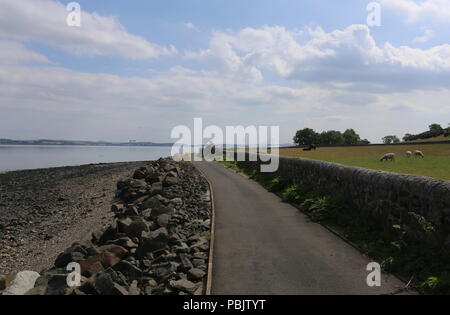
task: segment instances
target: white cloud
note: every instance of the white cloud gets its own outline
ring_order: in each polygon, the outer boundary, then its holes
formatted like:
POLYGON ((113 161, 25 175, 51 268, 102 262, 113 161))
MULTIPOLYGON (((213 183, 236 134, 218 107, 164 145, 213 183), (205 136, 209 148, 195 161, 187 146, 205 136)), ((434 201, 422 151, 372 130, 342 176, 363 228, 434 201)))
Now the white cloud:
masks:
POLYGON ((257 68, 249 63, 238 55, 233 46, 234 42, 234 37, 222 32, 215 32, 210 42, 209 49, 198 52, 186 52, 185 57, 189 59, 196 59, 211 64, 213 68, 228 77, 233 77, 248 80, 254 82, 262 81, 262 74, 257 68))
POLYGON ((319 130, 355 128, 364 137, 377 142, 392 125, 407 132, 416 127, 418 121, 438 121, 450 111, 450 90, 403 92, 372 95, 368 93, 348 91, 345 85, 330 86, 308 85, 300 87, 291 87, 274 84, 254 84, 248 81, 225 77, 215 72, 196 71, 179 66, 173 67, 170 71, 154 74, 150 77, 129 77, 100 73, 85 73, 67 69, 47 63, 36 65, 0 64, 0 132, 4 137, 19 138, 54 138, 56 134, 61 138, 120 141, 130 139, 169 141, 170 129, 178 124, 189 124, 194 117, 204 117, 205 124, 230 125, 281 125, 282 143, 290 142, 295 130, 308 126, 319 130), (406 104, 415 110, 393 111, 389 109, 406 104))
POLYGON ((450 22, 450 0, 431 0, 419 1, 419 2, 411 0, 381 0, 382 10, 389 10, 398 14, 405 17, 407 23, 412 23, 425 20, 448 22, 450 22))
POLYGON ((190 22, 187 22, 183 24, 185 28, 189 29, 190 30, 198 31, 198 29, 194 24, 190 22))
MULTIPOLYGON (((273 85, 261 85, 226 77, 214 72, 197 71, 178 66, 166 72, 157 73, 148 78, 138 77, 129 77, 100 73, 83 73, 50 64, 26 65, 9 63, 0 65, 0 132, 4 137, 21 138, 53 138, 55 134, 62 138, 120 140, 135 138, 157 141, 168 141, 171 127, 176 125, 189 123, 195 117, 205 117, 205 123, 223 125, 263 123, 267 125, 276 123, 275 115, 279 116, 303 113, 329 108, 328 98, 321 97, 325 92, 307 88, 302 89, 273 85), (267 116, 267 112, 280 113, 267 116)), ((25 53, 32 56, 32 52, 21 46, 25 53)))
POLYGON ((431 29, 427 28, 423 28, 423 35, 419 36, 415 38, 414 38, 413 42, 416 43, 424 43, 429 41, 434 35, 434 31, 431 29))
MULTIPOLYGON (((83 73, 50 64, 24 65, 29 61, 45 61, 20 44, 11 42, 6 43, 0 42, 0 47, 6 47, 8 52, 12 52, 11 47, 15 47, 18 58, 14 60, 7 55, 11 62, 0 62, 0 132, 4 137, 21 138, 32 138, 37 137, 52 138, 56 135, 63 138, 121 140, 136 138, 158 141, 168 141, 172 126, 187 123, 195 117, 217 117, 217 105, 234 112, 253 104, 249 102, 238 103, 237 98, 251 90, 250 95, 260 95, 256 88, 207 72, 191 70, 180 66, 174 67, 169 71, 154 74, 150 77, 126 77, 102 73, 83 73), (143 129, 137 132, 138 127, 143 129)), ((261 94, 261 101, 268 98, 261 94)))
POLYGON ((69 13, 64 5, 59 2, 51 0, 29 0, 25 1, 9 0, 0 0, 0 37, 21 40, 36 40, 41 41, 77 55, 107 55, 118 56, 135 59, 145 59, 174 54, 176 51, 174 47, 164 47, 151 43, 140 37, 129 33, 115 18, 102 16, 96 13, 81 11, 81 27, 69 27, 65 21, 69 13))
POLYGON ((406 46, 397 47, 389 43, 379 46, 371 36, 369 28, 365 25, 352 25, 344 29, 326 32, 320 28, 308 29, 303 32, 294 32, 281 27, 246 28, 236 33, 215 32, 212 37, 209 48, 203 51, 187 53, 187 57, 198 59, 204 62, 209 61, 210 66, 218 68, 226 74, 236 78, 251 77, 257 81, 262 81, 263 71, 270 71, 285 79, 321 84, 347 84, 349 89, 362 90, 370 92, 436 88, 450 86, 450 45, 441 45, 426 49, 413 48, 406 46))
POLYGON ((13 41, 7 40, 0 40, 0 64, 13 64, 26 62, 30 62, 47 63, 48 59, 44 56, 35 52, 29 50, 21 43, 13 41))

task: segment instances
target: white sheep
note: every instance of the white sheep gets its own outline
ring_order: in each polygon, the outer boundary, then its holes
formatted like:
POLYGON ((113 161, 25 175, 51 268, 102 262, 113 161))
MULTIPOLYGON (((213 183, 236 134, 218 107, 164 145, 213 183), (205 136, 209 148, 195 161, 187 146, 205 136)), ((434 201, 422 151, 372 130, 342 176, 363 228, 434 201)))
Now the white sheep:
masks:
POLYGON ((414 153, 415 157, 419 157, 424 158, 424 155, 422 151, 416 150, 414 153))
POLYGON ((412 156, 412 152, 410 151, 406 151, 406 157, 409 158, 412 156))
POLYGON ((395 159, 395 153, 386 153, 388 154, 384 154, 383 157, 379 160, 382 161, 387 161, 389 160, 394 161, 395 159))

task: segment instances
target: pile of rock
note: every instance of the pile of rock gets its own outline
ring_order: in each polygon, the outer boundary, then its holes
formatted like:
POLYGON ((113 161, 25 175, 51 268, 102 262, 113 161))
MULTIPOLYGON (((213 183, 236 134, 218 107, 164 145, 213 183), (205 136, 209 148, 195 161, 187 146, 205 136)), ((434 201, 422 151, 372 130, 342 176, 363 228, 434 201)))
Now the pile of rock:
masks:
POLYGON ((39 278, 35 276, 33 288, 25 294, 43 294, 54 295, 67 294, 84 295, 88 294, 115 295, 142 295, 203 294, 205 287, 209 246, 211 208, 208 183, 190 163, 177 163, 170 159, 161 159, 135 171, 132 178, 122 180, 117 183, 117 192, 118 202, 111 207, 115 215, 114 222, 104 230, 93 233, 91 243, 76 243, 58 256, 53 268, 41 272, 39 278), (67 270, 67 266, 74 262, 80 267, 81 279, 79 286, 69 288, 67 280, 74 274, 67 270))

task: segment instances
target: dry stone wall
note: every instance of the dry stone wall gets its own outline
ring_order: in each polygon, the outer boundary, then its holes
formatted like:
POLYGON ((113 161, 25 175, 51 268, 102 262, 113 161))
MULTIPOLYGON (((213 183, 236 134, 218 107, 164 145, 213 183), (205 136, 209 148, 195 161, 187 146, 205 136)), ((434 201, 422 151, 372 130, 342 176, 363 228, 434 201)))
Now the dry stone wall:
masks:
MULTIPOLYGON (((442 230, 450 232, 450 181, 444 181, 422 176, 393 173, 347 166, 310 159, 281 157, 278 171, 269 175, 273 177, 283 177, 296 184, 310 187, 325 194, 347 197, 362 211, 370 212, 374 217, 387 224, 398 224, 406 226, 413 224, 415 219, 408 213, 413 212, 424 217, 436 227, 442 230)), ((250 162, 247 154, 246 160, 249 167, 259 167, 262 161, 250 162)))

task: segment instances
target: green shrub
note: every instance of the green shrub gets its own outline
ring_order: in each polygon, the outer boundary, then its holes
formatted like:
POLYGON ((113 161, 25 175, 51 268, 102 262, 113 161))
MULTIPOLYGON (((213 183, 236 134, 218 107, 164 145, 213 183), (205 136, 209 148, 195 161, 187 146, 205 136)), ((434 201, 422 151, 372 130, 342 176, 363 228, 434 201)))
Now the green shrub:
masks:
POLYGON ((438 278, 436 277, 428 277, 425 281, 420 284, 421 288, 425 291, 432 291, 436 289, 437 289, 440 284, 440 282, 438 278))
POLYGON ((314 221, 322 222, 332 220, 334 220, 340 216, 345 215, 345 212, 349 206, 344 199, 327 196, 319 197, 315 197, 306 199, 302 202, 301 207, 303 211, 309 214, 314 221))
POLYGON ((428 277, 427 279, 420 284, 420 288, 423 292, 433 294, 448 294, 450 290, 450 272, 447 271, 447 272, 440 274, 439 277, 433 276, 428 277))
POLYGON ((428 233, 432 233, 436 232, 435 228, 431 223, 426 220, 426 218, 418 214, 413 212, 409 212, 408 214, 413 217, 424 232, 428 233))
POLYGON ((280 177, 276 177, 270 181, 268 187, 269 191, 274 192, 279 192, 284 190, 288 184, 288 181, 280 177))
POLYGON ((301 205, 306 199, 314 197, 313 196, 313 194, 310 189, 297 185, 293 185, 289 186, 283 191, 282 196, 285 201, 293 203, 297 205, 301 205))

